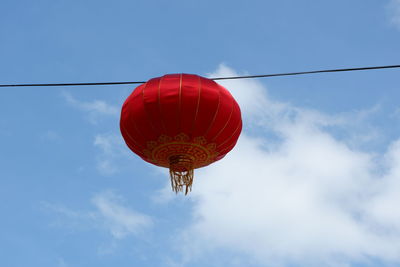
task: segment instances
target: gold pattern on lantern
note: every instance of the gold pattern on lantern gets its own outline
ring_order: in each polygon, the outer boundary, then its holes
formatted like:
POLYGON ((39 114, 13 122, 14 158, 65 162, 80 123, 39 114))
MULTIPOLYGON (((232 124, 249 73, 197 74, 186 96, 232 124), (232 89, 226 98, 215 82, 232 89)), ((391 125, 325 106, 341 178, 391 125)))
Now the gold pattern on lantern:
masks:
POLYGON ((192 159, 194 169, 206 166, 213 162, 218 155, 215 143, 208 143, 204 136, 199 136, 192 139, 185 133, 181 133, 173 137, 163 134, 158 137, 157 141, 147 141, 147 148, 143 150, 143 154, 146 156, 146 160, 159 166, 170 168, 170 157, 179 155, 188 157, 192 159))

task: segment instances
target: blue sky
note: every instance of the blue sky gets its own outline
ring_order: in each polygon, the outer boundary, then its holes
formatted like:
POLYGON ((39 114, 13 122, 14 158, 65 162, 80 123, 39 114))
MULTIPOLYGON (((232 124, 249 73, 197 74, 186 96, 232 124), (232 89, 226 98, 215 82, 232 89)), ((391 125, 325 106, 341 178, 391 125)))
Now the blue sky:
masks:
MULTIPOLYGON (((398 69, 223 82, 242 106, 244 129, 237 146, 227 157, 212 166, 196 171, 193 192, 187 197, 171 193, 167 171, 145 163, 127 149, 119 133, 120 106, 135 86, 1 88, 0 96, 0 265, 8 267, 149 266, 392 266, 400 264, 400 113, 400 74, 398 69)), ((400 64, 400 0, 366 1, 310 1, 193 1, 19 1, 1 0, 0 5, 0 83, 90 82, 143 80, 169 73, 193 73, 206 76, 285 72, 332 68, 400 64)))

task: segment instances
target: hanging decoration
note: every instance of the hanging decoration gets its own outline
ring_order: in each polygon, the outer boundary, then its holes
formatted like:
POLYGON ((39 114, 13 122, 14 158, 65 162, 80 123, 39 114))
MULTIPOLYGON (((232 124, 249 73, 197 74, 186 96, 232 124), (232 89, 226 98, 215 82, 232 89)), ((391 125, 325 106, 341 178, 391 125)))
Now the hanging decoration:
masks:
POLYGON ((187 74, 170 74, 160 77, 154 78, 137 87, 125 101, 121 112, 120 127, 122 135, 128 147, 136 154, 146 161, 157 166, 169 168, 172 188, 175 192, 184 191, 186 195, 192 188, 194 169, 201 168, 221 159, 235 146, 241 132, 242 126, 241 114, 239 106, 228 90, 212 80, 197 75, 187 74))

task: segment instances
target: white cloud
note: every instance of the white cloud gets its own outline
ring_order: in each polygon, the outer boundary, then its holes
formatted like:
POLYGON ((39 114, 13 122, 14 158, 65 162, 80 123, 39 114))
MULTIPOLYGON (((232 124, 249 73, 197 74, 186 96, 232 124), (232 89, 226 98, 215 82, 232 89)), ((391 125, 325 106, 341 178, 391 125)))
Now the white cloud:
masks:
POLYGON ((105 115, 110 116, 118 116, 119 114, 119 108, 115 106, 108 104, 104 101, 100 100, 94 100, 90 102, 80 101, 75 98, 69 93, 64 91, 62 95, 67 102, 67 103, 76 108, 83 111, 87 112, 87 118, 91 123, 96 124, 98 123, 100 117, 105 115))
MULTIPOLYGON (((292 263, 305 266, 346 265, 355 262, 368 263, 371 259, 400 263, 400 141, 394 142, 383 156, 355 149, 347 139, 339 139, 326 127, 348 128, 360 114, 333 116, 271 100, 266 93, 266 88, 254 80, 220 82, 230 89, 242 108, 246 131, 253 134, 243 133, 236 148, 222 160, 196 173, 194 189, 190 196, 194 199, 193 223, 184 230, 180 239, 184 263, 205 255, 215 253, 221 249, 243 254, 264 265, 283 265, 292 263)), ((233 75, 237 73, 222 65, 212 76, 233 75)))
POLYGON ((392 23, 400 29, 400 0, 390 0, 390 1, 387 8, 388 8, 390 19, 391 23, 392 23))
POLYGON ((110 231, 114 238, 119 239, 123 238, 129 235, 136 235, 141 232, 145 228, 150 227, 153 223, 152 219, 148 216, 128 208, 122 205, 122 198, 111 191, 98 194, 92 199, 92 203, 97 207, 98 213, 104 220, 104 224, 110 231))
POLYGON ((46 202, 41 202, 41 206, 44 210, 59 215, 55 217, 51 223, 52 226, 65 228, 72 232, 85 229, 88 225, 93 226, 93 220, 92 216, 90 212, 79 211, 73 210, 63 206, 51 203, 46 202))
MULTIPOLYGON (((107 231, 116 240, 125 238, 131 235, 136 236, 140 235, 145 230, 153 225, 153 219, 149 216, 126 206, 123 197, 111 191, 106 191, 97 194, 91 199, 91 203, 94 205, 95 209, 87 211, 77 211, 61 206, 47 203, 43 203, 42 206, 46 209, 61 215, 61 219, 56 221, 55 225, 68 228, 72 230, 78 230, 88 228, 93 228, 107 231)), ((100 247, 99 252, 103 254, 107 252, 108 254, 115 247, 115 243, 111 243, 111 247, 100 247)))
POLYGON ((123 141, 121 135, 113 134, 107 133, 109 134, 96 134, 94 141, 94 146, 100 149, 101 153, 97 157, 97 168, 100 173, 104 175, 112 175, 118 172, 119 169, 117 161, 124 157, 131 158, 132 154, 127 151, 126 146, 123 141))
MULTIPOLYGON (((124 141, 120 133, 104 133, 95 135, 94 139, 93 144, 100 152, 96 155, 96 167, 99 173, 105 176, 110 176, 127 171, 131 173, 137 173, 138 164, 143 167, 144 161, 133 153, 127 146, 124 141)), ((151 168, 146 172, 156 175, 160 173, 164 175, 167 171, 167 169, 157 167, 149 164, 150 165, 146 166, 151 168)))

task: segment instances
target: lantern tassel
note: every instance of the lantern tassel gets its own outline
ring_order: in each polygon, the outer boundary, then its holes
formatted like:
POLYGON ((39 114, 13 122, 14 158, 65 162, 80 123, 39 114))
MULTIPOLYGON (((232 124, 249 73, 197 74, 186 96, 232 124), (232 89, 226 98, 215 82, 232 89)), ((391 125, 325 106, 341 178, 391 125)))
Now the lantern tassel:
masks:
POLYGON ((172 189, 175 193, 182 192, 183 192, 183 188, 185 185, 185 196, 192 189, 193 177, 194 172, 195 171, 191 170, 184 172, 179 172, 171 170, 170 169, 171 183, 172 189))
POLYGON ((191 191, 193 182, 194 175, 193 164, 191 159, 187 157, 182 155, 177 155, 179 156, 174 156, 170 157, 170 173, 172 190, 176 193, 183 192, 183 188, 185 187, 185 196, 191 191))

